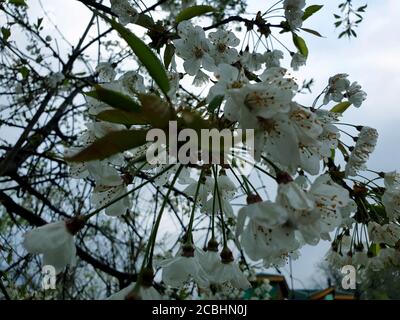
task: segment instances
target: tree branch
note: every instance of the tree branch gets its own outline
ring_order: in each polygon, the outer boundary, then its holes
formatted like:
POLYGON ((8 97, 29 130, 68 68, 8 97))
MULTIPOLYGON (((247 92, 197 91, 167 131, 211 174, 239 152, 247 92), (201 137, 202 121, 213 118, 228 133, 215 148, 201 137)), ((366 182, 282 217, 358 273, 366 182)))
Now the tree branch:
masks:
MULTIPOLYGON (((116 278, 121 282, 136 281, 138 275, 122 272, 117 270, 104 263, 91 255, 80 247, 76 246, 77 251, 77 255, 83 260, 89 264, 93 266, 93 268, 98 269, 116 278)), ((11 197, 0 191, 0 203, 5 207, 8 212, 13 213, 27 221, 32 225, 38 227, 47 224, 47 221, 36 215, 30 211, 16 203, 11 197)))

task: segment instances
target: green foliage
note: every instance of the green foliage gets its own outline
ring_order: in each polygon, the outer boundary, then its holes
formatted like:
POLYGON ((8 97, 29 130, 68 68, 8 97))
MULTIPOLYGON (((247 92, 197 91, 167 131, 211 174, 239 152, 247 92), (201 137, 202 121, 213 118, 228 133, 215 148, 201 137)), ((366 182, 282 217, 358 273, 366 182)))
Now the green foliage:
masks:
POLYGON ((111 20, 106 17, 104 17, 120 35, 124 39, 146 69, 149 74, 159 87, 164 94, 167 95, 170 88, 169 80, 164 67, 160 61, 153 52, 144 42, 131 32, 115 20, 111 20))
POLYGON ((111 110, 107 110, 103 111, 96 115, 96 118, 99 120, 105 121, 113 123, 121 124, 129 126, 132 125, 140 125, 149 124, 148 120, 144 115, 140 113, 114 109, 109 109, 111 110))
POLYGON ((312 29, 306 28, 299 28, 304 31, 312 34, 319 37, 324 37, 317 31, 312 29))
POLYGON ((336 113, 342 113, 346 111, 347 109, 351 104, 351 102, 347 101, 343 101, 345 102, 341 102, 334 106, 330 111, 336 113))
POLYGON ((186 8, 179 13, 175 19, 176 23, 182 22, 182 21, 191 19, 195 17, 203 15, 207 13, 213 12, 215 10, 212 6, 204 5, 196 5, 198 6, 194 6, 186 8))
POLYGON ((295 33, 293 33, 293 43, 294 43, 296 47, 303 56, 307 58, 309 53, 308 48, 304 39, 299 36, 295 33))
POLYGON ((337 29, 342 26, 342 30, 339 34, 338 38, 343 38, 341 37, 347 36, 348 38, 353 37, 357 37, 357 33, 356 33, 355 29, 364 19, 362 15, 367 7, 367 5, 360 6, 356 10, 353 6, 352 0, 348 0, 338 5, 340 12, 339 14, 334 14, 334 17, 336 20, 334 24, 337 29))
POLYGON ((27 6, 26 1, 24 0, 10 0, 8 1, 10 4, 14 4, 14 5, 22 7, 23 6, 27 6))
POLYGON ((89 96, 105 103, 114 108, 126 111, 136 111, 136 112, 140 111, 140 105, 136 103, 133 99, 126 95, 106 88, 100 85, 96 85, 95 90, 85 93, 85 95, 89 96))
POLYGON ((307 7, 304 12, 302 19, 304 21, 310 17, 315 13, 319 11, 323 6, 324 5, 312 5, 308 7, 307 7))
POLYGON ((224 99, 224 97, 223 95, 219 95, 215 97, 214 97, 210 103, 209 103, 208 107, 208 111, 212 112, 218 108, 219 108, 222 103, 224 99))
POLYGON ((11 36, 11 32, 9 28, 2 27, 1 30, 2 36, 4 41, 7 42, 10 36, 11 36))
POLYGON ((164 65, 167 70, 175 53, 175 48, 173 44, 170 43, 166 45, 164 53, 164 65))
POLYGON ((144 144, 146 140, 147 129, 132 129, 130 130, 114 131, 97 140, 89 146, 76 154, 70 157, 66 157, 66 160, 72 162, 82 162, 96 160, 102 160, 121 152, 138 147, 144 144))

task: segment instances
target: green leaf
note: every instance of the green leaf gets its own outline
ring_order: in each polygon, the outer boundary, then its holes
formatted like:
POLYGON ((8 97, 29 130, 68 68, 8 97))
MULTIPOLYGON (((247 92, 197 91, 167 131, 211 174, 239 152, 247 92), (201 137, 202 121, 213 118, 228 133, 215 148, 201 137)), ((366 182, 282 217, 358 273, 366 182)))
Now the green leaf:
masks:
POLYGON ((339 151, 342 153, 343 157, 348 157, 349 155, 349 154, 344 146, 341 142, 339 142, 338 147, 339 151))
POLYGON ((302 19, 304 21, 314 14, 315 13, 319 11, 323 6, 324 5, 312 5, 308 7, 307 7, 304 12, 302 19))
POLYGON ((18 71, 19 71, 19 72, 25 80, 27 78, 30 72, 28 68, 25 66, 21 66, 23 67, 20 67, 18 71))
POLYGON ((357 10, 357 12, 365 12, 365 10, 367 7, 367 5, 366 5, 359 7, 357 10))
POLYGON ((149 74, 152 78, 157 84, 164 94, 167 95, 170 88, 169 80, 166 72, 164 67, 160 61, 153 52, 144 42, 131 32, 123 26, 114 20, 110 20, 108 17, 103 16, 112 26, 116 30, 118 31, 120 35, 127 43, 143 65, 147 70, 149 74))
POLYGON ((89 96, 105 103, 114 108, 119 109, 126 111, 140 112, 141 106, 128 96, 119 92, 114 91, 103 87, 99 85, 95 85, 95 90, 85 93, 85 95, 89 96))
POLYGON ((175 53, 175 48, 173 44, 167 44, 165 48, 164 55, 164 65, 167 70, 171 62, 172 58, 175 53))
POLYGON ((26 2, 24 1, 26 0, 9 0, 9 3, 13 4, 17 6, 27 6, 26 2))
POLYGON ((304 40, 304 39, 297 35, 298 34, 293 33, 293 43, 294 43, 296 47, 303 56, 307 58, 308 56, 308 49, 306 44, 304 40))
POLYGON ((180 12, 175 19, 176 23, 179 23, 185 20, 188 20, 193 18, 194 17, 202 15, 216 10, 212 7, 207 5, 198 5, 196 6, 188 7, 180 12))
POLYGON ((378 255, 380 251, 380 245, 376 243, 372 243, 369 249, 369 252, 372 253, 373 256, 378 256, 378 255))
POLYGON ((70 157, 66 157, 66 161, 73 162, 82 162, 96 160, 102 160, 107 158, 111 156, 122 152, 131 149, 138 147, 146 143, 146 139, 147 129, 141 129, 135 130, 126 130, 110 132, 105 136, 99 139, 94 142, 89 146, 76 154, 70 157))
POLYGON ((135 25, 136 24, 143 27, 147 29, 151 29, 154 27, 154 23, 153 19, 149 16, 144 14, 139 14, 137 20, 135 21, 135 25))
POLYGON ((43 18, 38 18, 36 25, 36 28, 39 29, 43 21, 43 18))
POLYGON ((342 23, 342 21, 339 21, 335 22, 335 27, 339 27, 342 23))
POLYGON ((319 37, 324 37, 317 31, 312 29, 306 28, 302 28, 300 29, 306 32, 310 33, 319 37))
POLYGON ((331 148, 331 154, 330 159, 331 157, 332 161, 334 161, 336 153, 335 149, 333 148, 331 148))
POLYGON ((351 104, 352 103, 348 101, 344 101, 344 102, 339 103, 333 107, 330 111, 330 112, 339 113, 344 113, 351 104))
POLYGON ((99 120, 126 125, 140 125, 149 124, 149 121, 143 114, 121 110, 115 109, 109 109, 111 110, 107 110, 103 111, 96 115, 96 118, 99 120))
POLYGON ((348 34, 348 31, 346 30, 342 32, 341 32, 338 37, 339 39, 343 37, 344 35, 348 34))
POLYGON ((181 117, 178 122, 178 126, 182 128, 190 128, 196 131, 197 132, 201 132, 201 129, 209 129, 213 128, 213 125, 211 121, 204 119, 204 117, 199 112, 192 110, 183 110, 181 113, 181 117))
POLYGON ((11 35, 11 32, 9 28, 2 27, 1 29, 2 37, 3 35, 3 40, 6 42, 11 35))
POLYGON ((169 121, 176 120, 176 115, 174 110, 170 106, 167 102, 163 101, 160 97, 153 94, 139 94, 138 97, 142 105, 143 115, 153 127, 164 128, 168 126, 169 121))
POLYGON ((209 112, 213 112, 215 109, 219 108, 222 103, 224 99, 224 95, 218 95, 214 97, 209 104, 207 109, 208 109, 209 112))

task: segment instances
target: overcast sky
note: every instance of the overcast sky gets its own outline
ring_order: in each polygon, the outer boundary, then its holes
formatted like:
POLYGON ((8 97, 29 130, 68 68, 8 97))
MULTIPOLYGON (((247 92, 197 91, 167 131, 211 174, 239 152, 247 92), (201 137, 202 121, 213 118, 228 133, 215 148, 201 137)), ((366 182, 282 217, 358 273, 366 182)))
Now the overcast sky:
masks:
MULTIPOLYGON (((312 95, 307 95, 300 98, 304 103, 311 103, 313 99, 326 85, 329 77, 338 73, 349 73, 351 81, 358 81, 369 96, 360 109, 350 108, 345 114, 343 121, 350 123, 367 125, 375 128, 379 131, 380 137, 375 153, 370 157, 369 168, 379 170, 388 171, 400 168, 399 128, 400 122, 400 115, 398 97, 400 89, 400 37, 398 33, 400 29, 400 0, 360 1, 355 0, 355 4, 361 4, 368 3, 364 21, 357 30, 359 37, 348 40, 347 38, 337 39, 338 32, 333 25, 334 20, 333 15, 340 1, 328 0, 307 1, 307 5, 314 4, 325 4, 320 13, 312 17, 306 22, 305 26, 319 31, 325 38, 320 38, 307 34, 303 36, 307 42, 310 52, 307 66, 295 74, 300 80, 313 78, 315 82, 312 95)), ((75 44, 91 13, 83 5, 73 0, 42 0, 43 5, 48 11, 50 16, 68 40, 75 44)), ((315 265, 324 258, 322 257, 329 247, 329 242, 321 242, 317 247, 308 246, 302 250, 302 257, 293 263, 295 282, 295 287, 312 286, 316 270, 315 265), (300 278, 302 283, 298 282, 295 278, 300 278)), ((269 4, 276 1, 268 1, 250 0, 248 11, 254 13, 267 7, 267 5, 260 7, 260 2, 269 4)), ((29 1, 31 13, 38 14, 42 11, 37 1, 29 1)), ((45 24, 45 28, 50 34, 54 33, 54 28, 49 24, 45 24)), ((1 135, 8 134, 12 140, 14 135, 3 131, 1 135)), ((95 54, 95 46, 90 53, 95 54)))

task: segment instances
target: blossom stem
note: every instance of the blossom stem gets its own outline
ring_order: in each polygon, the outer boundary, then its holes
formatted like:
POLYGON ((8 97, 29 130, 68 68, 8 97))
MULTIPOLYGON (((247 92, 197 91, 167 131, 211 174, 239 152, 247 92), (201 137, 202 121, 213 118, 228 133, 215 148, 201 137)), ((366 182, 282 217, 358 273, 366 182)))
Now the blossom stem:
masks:
POLYGON ((272 10, 275 6, 282 2, 284 0, 280 0, 275 3, 264 12, 262 16, 263 16, 272 11, 276 10, 277 9, 272 10))
POLYGON ((241 186, 241 187, 246 194, 248 195, 250 192, 250 190, 249 190, 247 185, 244 185, 242 181, 240 180, 235 171, 232 168, 230 169, 234 176, 241 186))
POLYGON ((201 183, 202 183, 203 175, 204 171, 202 170, 201 169, 199 180, 197 184, 196 190, 195 192, 194 201, 190 218, 189 226, 188 226, 186 242, 191 243, 193 243, 192 229, 193 225, 195 212, 197 201, 201 183))
MULTIPOLYGON (((146 255, 147 257, 148 255, 148 251, 150 247, 150 253, 147 266, 151 268, 152 266, 152 262, 154 249, 157 235, 159 226, 160 224, 164 209, 168 201, 168 198, 172 190, 175 183, 178 178, 181 171, 184 165, 180 165, 171 183, 165 196, 155 223, 149 240, 148 247, 147 249, 146 247, 146 255)), ((146 260, 145 256, 144 262, 146 260)))
POLYGON ((175 165, 173 164, 167 168, 161 171, 155 175, 139 185, 135 187, 131 190, 120 196, 116 198, 99 208, 88 214, 82 217, 86 220, 86 221, 90 219, 90 218, 103 210, 111 205, 124 198, 135 191, 141 188, 147 184, 155 180, 155 179, 163 174, 169 170, 175 165))
POLYGON ((227 242, 225 229, 225 225, 222 208, 222 203, 218 186, 218 181, 217 172, 215 166, 212 167, 213 170, 215 182, 215 185, 219 207, 221 222, 221 224, 223 239, 224 248, 227 248, 227 242))

